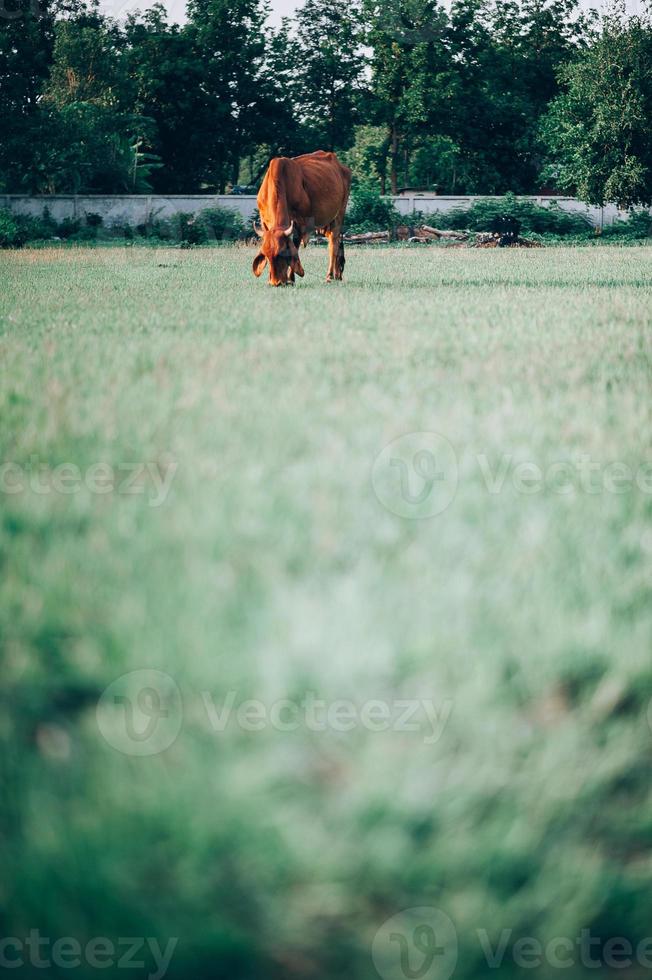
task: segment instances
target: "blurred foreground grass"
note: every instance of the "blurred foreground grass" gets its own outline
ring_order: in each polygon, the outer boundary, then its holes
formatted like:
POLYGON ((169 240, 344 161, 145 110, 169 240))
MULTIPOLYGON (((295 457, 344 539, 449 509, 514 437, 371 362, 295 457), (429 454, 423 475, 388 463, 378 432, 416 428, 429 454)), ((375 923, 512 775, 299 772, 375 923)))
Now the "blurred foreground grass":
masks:
MULTIPOLYGON (((435 906, 454 923, 458 946, 454 977, 493 976, 479 936, 485 929, 492 947, 511 929, 501 973, 520 976, 511 947, 520 937, 623 937, 635 944, 652 934, 651 711, 652 587, 651 250, 349 250, 346 284, 324 285, 325 252, 305 253, 306 279, 293 290, 271 290, 250 275, 252 251, 78 250, 0 253, 0 664, 0 772, 5 796, 0 828, 0 931, 3 937, 110 937, 179 937, 166 975, 171 978, 349 977, 400 980, 408 976, 389 950, 372 960, 372 940, 387 918, 405 908, 435 906), (418 436, 404 462, 389 451, 371 472, 383 448, 406 433, 434 433, 450 447, 446 474, 430 468, 429 436, 418 436), (394 512, 421 514, 430 480, 452 498, 441 514, 417 521, 394 512)), ((96 976, 84 957, 78 968, 52 963, 51 976, 96 976)), ((577 961, 566 976, 597 972, 577 961)), ((435 963, 421 978, 447 980, 435 963)), ((101 974, 123 975, 113 960, 101 974)))

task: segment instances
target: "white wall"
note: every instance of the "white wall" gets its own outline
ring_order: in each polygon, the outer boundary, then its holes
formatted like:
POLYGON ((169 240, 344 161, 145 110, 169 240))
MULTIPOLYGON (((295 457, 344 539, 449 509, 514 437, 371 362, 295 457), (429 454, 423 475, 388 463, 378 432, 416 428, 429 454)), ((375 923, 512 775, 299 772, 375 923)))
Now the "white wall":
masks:
MULTIPOLYGON (((488 199, 477 196, 455 197, 424 195, 415 194, 392 198, 395 206, 400 213, 408 214, 415 210, 431 216, 461 207, 470 207, 475 201, 488 199)), ((553 197, 531 196, 524 199, 530 200, 541 206, 546 207, 555 202, 562 210, 582 214, 593 226, 602 227, 612 224, 617 218, 628 218, 628 212, 619 210, 615 205, 608 205, 603 208, 590 206, 576 199, 558 196, 553 197)))
POLYGON ((83 218, 88 213, 100 214, 107 226, 123 223, 134 225, 142 224, 152 219, 169 217, 178 212, 195 213, 209 207, 224 206, 240 212, 245 219, 252 216, 256 207, 256 198, 251 196, 205 195, 175 195, 171 196, 151 195, 60 195, 38 196, 0 195, 0 207, 6 207, 18 214, 40 217, 47 206, 55 221, 61 221, 65 218, 83 218))
MULTIPOLYGON (((207 207, 221 206, 236 209, 246 220, 252 216, 256 207, 256 198, 252 196, 206 195, 126 195, 122 196, 82 195, 25 196, 17 195, 0 195, 0 207, 6 207, 17 213, 40 217, 47 206, 53 218, 58 221, 68 218, 83 218, 86 213, 100 214, 108 226, 123 223, 134 225, 145 223, 152 218, 167 217, 177 212, 195 213, 207 207)), ((418 194, 390 198, 398 211, 406 215, 416 210, 432 216, 459 207, 468 207, 480 197, 450 197, 418 194)), ((583 214, 595 226, 611 225, 618 217, 626 218, 627 214, 611 204, 603 208, 591 207, 578 200, 566 197, 531 197, 530 199, 543 206, 556 202, 562 210, 583 214)))

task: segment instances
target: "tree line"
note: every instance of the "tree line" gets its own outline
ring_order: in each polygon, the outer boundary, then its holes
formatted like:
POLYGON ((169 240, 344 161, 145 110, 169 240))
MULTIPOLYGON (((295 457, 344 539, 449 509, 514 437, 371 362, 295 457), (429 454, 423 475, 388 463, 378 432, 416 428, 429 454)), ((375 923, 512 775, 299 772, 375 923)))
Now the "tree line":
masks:
POLYGON ((351 165, 356 180, 390 194, 407 185, 452 194, 534 193, 546 188, 577 194, 597 204, 607 199, 630 205, 652 198, 652 32, 648 15, 628 16, 618 1, 603 19, 582 10, 579 0, 454 0, 449 9, 437 0, 353 0, 341 5, 328 0, 306 0, 293 17, 271 27, 265 0, 189 0, 184 24, 170 23, 161 5, 118 21, 102 13, 94 0, 14 0, 0 0, 0 191, 50 193, 214 193, 257 184, 270 156, 334 148, 351 165))

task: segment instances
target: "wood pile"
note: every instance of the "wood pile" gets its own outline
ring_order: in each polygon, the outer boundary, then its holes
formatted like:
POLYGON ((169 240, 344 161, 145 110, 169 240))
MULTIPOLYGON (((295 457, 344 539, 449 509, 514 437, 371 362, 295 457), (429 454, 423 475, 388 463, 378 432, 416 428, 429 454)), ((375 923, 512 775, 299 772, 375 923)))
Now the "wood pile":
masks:
POLYGON ((376 244, 390 241, 390 231, 379 231, 377 232, 370 232, 344 235, 343 238, 346 243, 357 244, 367 244, 371 243, 376 244))
POLYGON ((352 244, 370 244, 387 243, 392 240, 405 241, 412 243, 428 243, 434 240, 445 240, 461 242, 468 240, 468 233, 464 232, 438 229, 427 225, 417 226, 402 225, 396 228, 393 238, 388 230, 362 233, 351 233, 343 236, 345 242, 352 244))
MULTIPOLYGON (((484 248, 513 247, 528 248, 543 248, 541 243, 517 236, 509 245, 504 244, 504 237, 499 232, 477 233, 467 231, 440 229, 427 225, 413 226, 403 225, 396 228, 394 234, 387 230, 344 234, 343 243, 360 245, 365 244, 374 245, 399 241, 415 244, 429 244, 435 241, 440 241, 455 247, 484 248)), ((325 239, 320 237, 311 239, 312 244, 324 243, 325 239)))

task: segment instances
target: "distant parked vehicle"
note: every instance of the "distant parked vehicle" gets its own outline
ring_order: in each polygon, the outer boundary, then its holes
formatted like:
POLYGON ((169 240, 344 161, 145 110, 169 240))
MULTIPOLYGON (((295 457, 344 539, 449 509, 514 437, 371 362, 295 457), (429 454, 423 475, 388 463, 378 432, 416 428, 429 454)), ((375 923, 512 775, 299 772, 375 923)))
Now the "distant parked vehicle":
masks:
POLYGON ((230 192, 231 195, 251 195, 255 196, 257 192, 257 189, 255 185, 235 185, 230 192))

